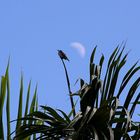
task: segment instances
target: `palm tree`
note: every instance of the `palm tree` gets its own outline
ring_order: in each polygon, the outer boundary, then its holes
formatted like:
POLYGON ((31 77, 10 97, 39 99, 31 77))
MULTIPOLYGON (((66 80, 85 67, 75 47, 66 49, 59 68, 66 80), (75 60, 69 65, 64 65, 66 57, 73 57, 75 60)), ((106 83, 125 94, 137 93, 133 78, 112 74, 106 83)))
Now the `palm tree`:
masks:
POLYGON ((125 43, 124 46, 118 46, 113 52, 110 56, 108 62, 106 72, 103 68, 104 60, 104 55, 102 55, 97 66, 94 62, 95 53, 97 47, 94 48, 90 58, 90 70, 89 79, 90 79, 88 83, 81 79, 80 80, 80 89, 75 93, 71 93, 70 97, 78 96, 80 105, 79 112, 76 113, 72 119, 71 114, 74 112, 73 107, 69 115, 68 115, 61 110, 56 110, 48 106, 41 106, 41 111, 35 111, 20 119, 20 120, 24 122, 24 120, 33 122, 29 123, 22 123, 15 133, 14 139, 24 139, 36 133, 38 137, 34 138, 37 139, 59 140, 63 139, 68 140, 129 140, 140 140, 140 122, 136 122, 132 119, 133 115, 137 115, 135 111, 139 104, 140 96, 139 87, 140 81, 140 77, 134 75, 140 71, 140 67, 137 61, 127 72, 123 74, 122 80, 119 79, 119 76, 122 69, 125 66, 128 53, 123 55, 125 43), (123 103, 120 104, 119 99, 121 100, 123 95, 123 103), (131 79, 131 86, 127 86, 129 83, 131 79), (103 72, 105 72, 105 76, 101 76, 103 72))

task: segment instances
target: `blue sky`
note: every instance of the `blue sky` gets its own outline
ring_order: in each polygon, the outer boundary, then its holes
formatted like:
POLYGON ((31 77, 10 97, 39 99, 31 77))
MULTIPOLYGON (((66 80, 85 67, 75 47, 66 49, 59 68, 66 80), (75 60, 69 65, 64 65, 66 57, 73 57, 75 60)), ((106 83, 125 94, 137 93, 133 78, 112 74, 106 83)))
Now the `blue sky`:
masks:
POLYGON ((9 55, 11 57, 10 64, 11 92, 12 96, 11 101, 13 111, 12 116, 15 117, 18 98, 21 70, 24 74, 25 92, 26 94, 28 81, 32 78, 32 91, 34 88, 36 83, 38 83, 38 91, 39 103, 54 106, 52 107, 63 109, 68 112, 69 100, 64 72, 61 62, 57 55, 57 49, 61 49, 65 51, 70 60, 70 63, 66 62, 70 76, 72 88, 75 90, 74 84, 77 78, 81 77, 88 80, 88 65, 90 53, 95 45, 98 45, 98 52, 96 56, 98 61, 99 56, 103 53, 108 57, 115 47, 124 40, 127 40, 127 44, 126 51, 131 50, 128 61, 128 67, 140 58, 140 10, 139 6, 140 2, 139 0, 132 1, 124 0, 111 1, 113 0, 102 1, 88 0, 89 1, 73 0, 68 1, 64 0, 55 1, 53 0, 24 0, 20 1, 16 0, 8 1, 0 1, 0 70, 1 76, 7 64, 9 55), (80 42, 85 46, 86 54, 82 59, 78 52, 69 45, 73 42, 80 42))

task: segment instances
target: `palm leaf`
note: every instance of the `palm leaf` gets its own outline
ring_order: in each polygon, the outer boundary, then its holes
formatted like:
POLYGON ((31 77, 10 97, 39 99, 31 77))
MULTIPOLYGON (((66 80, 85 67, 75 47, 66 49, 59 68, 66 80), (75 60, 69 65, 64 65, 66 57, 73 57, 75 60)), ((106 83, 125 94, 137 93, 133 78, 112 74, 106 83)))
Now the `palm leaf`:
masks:
POLYGON ((19 99, 18 112, 17 120, 18 120, 16 125, 16 129, 18 129, 21 125, 21 120, 18 119, 22 118, 22 108, 23 102, 22 104, 23 98, 23 75, 21 76, 20 87, 20 92, 19 99))
POLYGON ((8 76, 7 78, 8 74, 7 76, 7 70, 5 76, 2 76, 1 83, 1 85, 0 89, 1 87, 0 94, 0 128, 1 126, 0 133, 0 139, 4 139, 4 135, 3 122, 3 108, 6 94, 6 90, 7 80, 8 76))
POLYGON ((7 139, 10 140, 11 140, 11 135, 10 137, 11 132, 10 119, 10 87, 9 74, 9 62, 6 70, 7 80, 7 97, 6 108, 7 122, 7 139))
MULTIPOLYGON (((31 82, 30 80, 28 87, 27 96, 26 100, 26 104, 24 116, 27 116, 29 108, 29 102, 30 92, 31 82)), ((27 121, 24 121, 24 125, 26 122, 27 121)))

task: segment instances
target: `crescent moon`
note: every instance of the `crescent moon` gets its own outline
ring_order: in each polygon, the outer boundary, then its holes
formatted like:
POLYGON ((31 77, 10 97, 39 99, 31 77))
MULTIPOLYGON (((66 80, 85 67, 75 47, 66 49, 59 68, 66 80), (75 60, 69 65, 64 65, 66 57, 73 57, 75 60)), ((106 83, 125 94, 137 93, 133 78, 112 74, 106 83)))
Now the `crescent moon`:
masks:
POLYGON ((85 56, 86 51, 84 45, 83 45, 79 42, 74 42, 70 44, 70 46, 77 50, 77 51, 83 59, 85 56))

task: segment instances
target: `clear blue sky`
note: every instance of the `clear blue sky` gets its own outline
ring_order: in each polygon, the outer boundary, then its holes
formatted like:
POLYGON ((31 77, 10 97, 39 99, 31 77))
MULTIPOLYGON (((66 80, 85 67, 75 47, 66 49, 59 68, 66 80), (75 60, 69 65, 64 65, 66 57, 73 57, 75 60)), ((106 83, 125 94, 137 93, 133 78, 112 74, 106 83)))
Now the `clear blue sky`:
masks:
POLYGON ((88 80, 88 64, 91 51, 95 45, 98 45, 98 52, 96 56, 98 61, 98 55, 100 56, 102 52, 107 56, 111 53, 116 46, 124 40, 127 40, 127 44, 126 51, 132 50, 129 56, 128 67, 133 63, 140 58, 140 7, 140 1, 138 0, 133 1, 123 0, 112 1, 112 0, 101 1, 89 0, 85 1, 77 0, 72 0, 68 1, 64 0, 21 0, 23 1, 15 0, 10 1, 6 0, 4 1, 0 1, 0 74, 2 75, 7 64, 9 55, 11 56, 10 69, 11 86, 12 86, 11 92, 12 96, 12 116, 15 117, 18 98, 20 76, 22 70, 24 75, 25 88, 25 94, 27 90, 27 84, 31 78, 33 83, 32 87, 32 91, 38 81, 38 90, 39 104, 45 104, 53 106, 53 107, 63 109, 68 112, 69 100, 64 72, 61 62, 57 55, 57 49, 61 49, 65 51, 69 57, 71 63, 67 63, 68 69, 70 76, 72 87, 75 90, 74 84, 77 78, 81 77, 88 80), (70 44, 75 41, 83 44, 86 49, 86 55, 83 59, 74 49, 70 47, 70 44))

